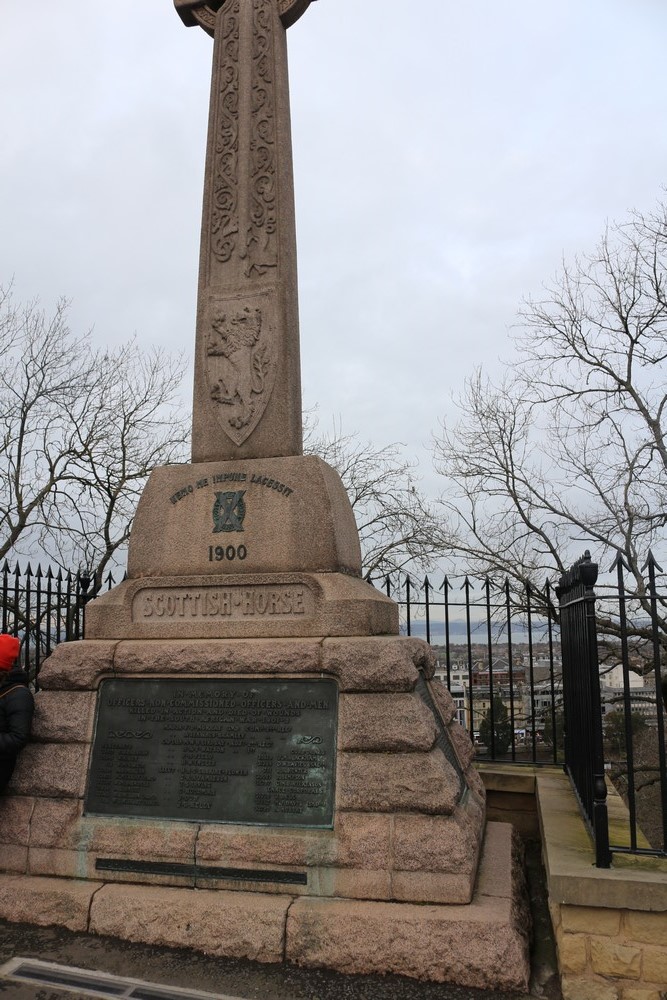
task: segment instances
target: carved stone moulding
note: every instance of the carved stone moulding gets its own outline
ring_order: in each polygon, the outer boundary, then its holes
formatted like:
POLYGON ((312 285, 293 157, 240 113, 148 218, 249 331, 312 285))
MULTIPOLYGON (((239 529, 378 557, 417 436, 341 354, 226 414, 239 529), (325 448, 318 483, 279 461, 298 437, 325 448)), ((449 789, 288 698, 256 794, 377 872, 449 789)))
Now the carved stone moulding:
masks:
MULTIPOLYGON (((174 0, 175 7, 184 23, 188 26, 201 26, 206 32, 212 36, 215 29, 216 15, 226 0, 210 0, 206 2, 202 0, 174 0)), ((295 23, 308 7, 313 0, 276 0, 281 20, 286 28, 295 23)))
POLYGON ((283 23, 285 27, 289 27, 299 19, 306 10, 310 4, 311 0, 278 0, 279 12, 283 23))

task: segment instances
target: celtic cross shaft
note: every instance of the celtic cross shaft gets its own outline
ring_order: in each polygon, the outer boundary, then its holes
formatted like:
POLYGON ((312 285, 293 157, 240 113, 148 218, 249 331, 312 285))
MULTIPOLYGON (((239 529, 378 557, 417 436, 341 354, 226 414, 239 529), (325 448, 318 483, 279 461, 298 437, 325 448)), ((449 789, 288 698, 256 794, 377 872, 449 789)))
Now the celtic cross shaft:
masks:
POLYGON ((302 451, 301 399, 295 226, 286 39, 286 30, 309 7, 309 0, 173 0, 185 25, 198 25, 214 37, 213 63, 203 206, 196 335, 192 462, 299 455, 302 451))

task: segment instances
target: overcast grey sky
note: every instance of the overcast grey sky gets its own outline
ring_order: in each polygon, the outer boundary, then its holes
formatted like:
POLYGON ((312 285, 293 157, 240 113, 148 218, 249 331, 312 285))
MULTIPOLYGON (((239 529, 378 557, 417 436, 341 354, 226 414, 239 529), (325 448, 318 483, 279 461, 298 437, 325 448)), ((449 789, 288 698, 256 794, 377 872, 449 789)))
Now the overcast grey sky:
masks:
MULTIPOLYGON (((667 179, 667 130, 665 121, 667 14, 666 0, 332 0, 318 0, 289 32, 299 265, 304 403, 318 406, 325 426, 334 416, 379 444, 402 439, 428 465, 424 446, 463 380, 479 360, 493 366, 510 352, 508 331, 523 296, 537 294, 565 257, 592 246, 609 220, 655 204, 667 179)), ((18 297, 40 297, 48 308, 60 294, 73 298, 72 324, 80 330, 94 325, 99 342, 120 342, 136 331, 143 344, 162 344, 192 356, 211 41, 201 30, 183 28, 170 0, 34 0, 30 3, 0 1, 0 284, 14 277, 18 297)))

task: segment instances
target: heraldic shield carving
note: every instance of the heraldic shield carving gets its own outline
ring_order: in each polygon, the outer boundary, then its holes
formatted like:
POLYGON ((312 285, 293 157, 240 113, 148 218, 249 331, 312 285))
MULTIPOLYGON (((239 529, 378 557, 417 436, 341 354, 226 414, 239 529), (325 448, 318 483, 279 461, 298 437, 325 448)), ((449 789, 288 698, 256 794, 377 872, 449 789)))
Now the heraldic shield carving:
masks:
POLYGON ((273 332, 267 320, 268 300, 261 295, 248 298, 211 301, 209 317, 209 331, 206 347, 206 374, 211 399, 216 405, 218 418, 224 431, 236 445, 241 445, 251 434, 263 416, 274 386, 276 371, 275 353, 273 347, 273 332))

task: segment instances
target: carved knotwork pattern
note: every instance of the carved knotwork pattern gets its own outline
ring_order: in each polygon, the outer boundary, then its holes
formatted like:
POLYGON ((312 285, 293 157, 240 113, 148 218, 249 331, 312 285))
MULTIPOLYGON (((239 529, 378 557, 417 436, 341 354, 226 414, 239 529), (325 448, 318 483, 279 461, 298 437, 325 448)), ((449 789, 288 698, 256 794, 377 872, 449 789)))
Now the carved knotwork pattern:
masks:
POLYGON ((245 278, 262 277, 278 267, 276 186, 277 162, 274 87, 274 0, 252 0, 253 27, 250 102, 250 138, 248 152, 249 182, 246 206, 239 205, 239 118, 240 114, 239 67, 241 0, 235 0, 224 8, 223 56, 219 89, 212 193, 211 250, 218 263, 227 264, 237 252, 243 263, 243 274, 245 278))
POLYGON ((225 57, 219 93, 215 151, 211 229, 211 247, 213 255, 221 264, 230 261, 236 248, 236 238, 239 230, 238 209, 239 107, 239 44, 240 0, 225 6, 225 33, 222 41, 225 57))
POLYGON ((289 12, 294 5, 294 0, 278 0, 278 9, 281 16, 289 12))
POLYGON ((216 12, 209 7, 204 6, 193 9, 192 14, 200 26, 209 34, 213 36, 214 35, 216 20, 216 12))
POLYGON ((246 277, 262 276, 278 265, 276 186, 277 161, 274 98, 273 0, 254 0, 253 19, 252 80, 252 112, 250 154, 251 175, 249 197, 249 223, 246 234, 246 245, 244 253, 246 277))
MULTIPOLYGON (((210 35, 214 35, 216 23, 216 12, 224 3, 204 4, 198 7, 191 8, 190 12, 195 21, 210 35)), ((276 0, 279 14, 284 19, 286 24, 293 23, 308 5, 305 0, 276 0)))

